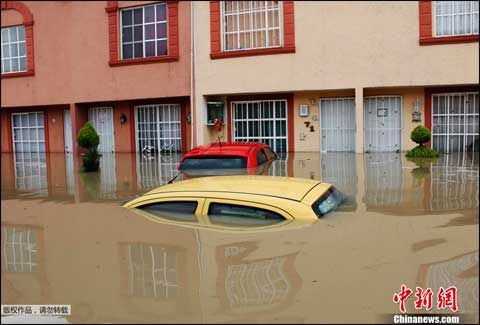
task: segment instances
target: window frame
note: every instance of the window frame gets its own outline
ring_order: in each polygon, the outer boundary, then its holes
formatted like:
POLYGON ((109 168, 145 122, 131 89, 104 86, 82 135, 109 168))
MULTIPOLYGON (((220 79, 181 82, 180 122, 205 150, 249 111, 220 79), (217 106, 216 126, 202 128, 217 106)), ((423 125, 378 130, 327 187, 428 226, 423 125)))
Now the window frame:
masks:
POLYGON ((23 25, 25 30, 26 61, 26 71, 6 73, 0 73, 2 79, 7 78, 26 77, 35 76, 34 59, 34 40, 33 25, 34 23, 33 16, 29 8, 21 1, 1 1, 1 10, 14 10, 20 13, 22 17, 22 23, 20 24, 8 26, 6 25, 1 27, 9 27, 14 26, 23 25))
MULTIPOLYGON (((266 42, 267 46, 263 47, 237 48, 238 49, 226 49, 225 39, 226 37, 225 25, 226 25, 225 1, 220 1, 220 17, 221 49, 222 52, 248 51, 251 50, 260 50, 281 48, 284 46, 283 19, 283 1, 278 1, 278 19, 279 41, 279 45, 272 46, 268 46, 268 33, 270 29, 267 25, 265 28, 266 34, 265 44, 266 42)), ((265 15, 268 19, 268 11, 273 11, 264 6, 265 15)), ((252 32, 259 31, 252 28, 251 30, 252 32)), ((238 16, 238 12, 237 14, 230 14, 233 16, 238 16)), ((236 32, 240 36, 240 29, 236 32)), ((240 42, 239 38, 237 42, 240 42)))
POLYGON ((169 37, 168 39, 169 31, 168 8, 167 2, 156 2, 137 6, 121 8, 119 10, 119 44, 120 60, 142 59, 151 58, 165 57, 169 55, 169 37), (133 45, 132 52, 132 57, 130 58, 124 59, 123 50, 123 46, 124 44, 122 35, 124 26, 123 23, 123 17, 122 13, 125 11, 132 11, 132 25, 127 26, 132 28, 132 41, 127 43, 133 45), (141 41, 143 49, 143 56, 136 58, 134 50, 135 50, 134 44, 139 42, 134 42, 134 32, 135 26, 139 26, 134 24, 134 17, 133 10, 142 8, 142 23, 140 26, 142 26, 142 41, 141 41), (155 42, 155 51, 156 55, 152 56, 146 56, 145 45, 146 41, 145 36, 145 26, 148 25, 152 25, 152 23, 155 27, 155 38, 149 41, 155 42), (145 8, 149 6, 153 6, 155 18, 153 22, 145 23, 145 8), (161 40, 167 40, 167 47, 166 45, 167 53, 164 55, 157 55, 157 42, 161 40), (156 18, 157 14, 156 5, 165 5, 165 21, 157 21, 156 18), (157 38, 157 30, 156 25, 160 23, 166 23, 166 38, 157 38))
MULTIPOLYGON (((6 72, 1 72, 2 75, 6 75, 14 73, 23 73, 28 71, 27 62, 27 46, 25 30, 25 26, 22 24, 18 25, 7 26, 1 27, 3 33, 4 28, 8 30, 9 38, 8 42, 4 43, 1 43, 1 50, 2 56, 1 54, 2 61, 7 60, 12 61, 10 60, 16 59, 18 62, 18 68, 20 69, 20 59, 25 57, 25 63, 24 70, 19 70, 6 72), (10 41, 10 29, 14 28, 16 29, 17 36, 17 40, 14 42, 10 41), (12 57, 10 48, 13 44, 17 44, 17 55, 12 57), (8 46, 10 54, 8 57, 5 57, 3 51, 3 46, 7 46, 8 46), (19 27, 23 27, 24 40, 19 40, 19 27), (25 48, 24 55, 20 55, 20 44, 23 43, 25 48)), ((3 69, 3 62, 2 67, 3 69)))
POLYGON ((273 47, 250 49, 245 49, 224 51, 222 41, 223 35, 221 1, 210 1, 210 42, 211 50, 210 57, 212 60, 217 59, 232 58, 236 57, 291 53, 295 53, 295 41, 294 8, 294 1, 282 1, 281 10, 281 14, 279 18, 279 26, 282 32, 281 38, 283 42, 280 47, 273 47))
POLYGON ((110 67, 118 67, 127 65, 144 64, 179 61, 179 47, 178 40, 179 36, 178 19, 178 6, 179 1, 166 0, 153 2, 139 6, 137 5, 129 7, 127 6, 123 6, 119 9, 118 1, 108 1, 105 10, 107 14, 109 53, 109 59, 108 63, 110 67), (166 3, 167 29, 167 55, 126 59, 121 59, 123 49, 121 49, 121 28, 119 15, 123 9, 147 6, 157 4, 158 3, 166 3))
MULTIPOLYGON (((470 33, 458 34, 438 35, 437 32, 437 2, 439 1, 432 1, 432 33, 433 37, 437 38, 444 37, 467 36, 470 36, 479 35, 479 33, 474 33, 473 31, 473 27, 475 23, 473 20, 473 2, 475 1, 457 1, 460 2, 470 2, 472 6, 471 9, 470 16, 471 14, 471 21, 470 23, 472 28, 470 33)), ((442 16, 449 16, 453 18, 454 17, 460 14, 448 13, 446 14, 442 14, 442 16)), ((452 18, 452 26, 454 20, 452 18)), ((451 3, 456 1, 449 1, 451 3)))
POLYGON ((136 208, 144 212, 156 216, 154 217, 165 219, 170 221, 189 222, 199 222, 198 218, 195 214, 198 208, 199 204, 197 200, 184 200, 178 199, 180 200, 171 200, 159 201, 141 205, 136 208), (193 213, 182 213, 177 211, 176 213, 179 213, 192 216, 194 220, 185 220, 167 217, 168 214, 176 214, 173 212, 167 212, 166 215, 158 211, 158 214, 147 208, 154 205, 183 204, 190 204, 188 203, 195 204, 194 208, 193 213))
POLYGON ((444 36, 434 36, 434 23, 435 17, 432 6, 432 0, 426 0, 424 1, 419 1, 419 45, 422 46, 465 43, 478 42, 480 41, 480 37, 479 34, 464 35, 444 36))
POLYGON ((270 160, 264 151, 263 148, 259 148, 256 153, 257 166, 260 166, 266 163, 270 160), (261 163, 258 161, 258 155, 260 155, 258 154, 263 155, 263 156, 265 160, 261 163))
POLYGON ((175 224, 189 226, 198 226, 204 224, 202 213, 205 200, 204 198, 188 196, 181 196, 177 197, 170 197, 154 198, 146 199, 138 202, 133 206, 129 208, 134 212, 139 214, 143 216, 152 221, 164 224, 175 224), (141 210, 140 207, 147 205, 158 203, 179 202, 184 202, 187 201, 192 201, 197 202, 197 206, 194 214, 196 218, 196 221, 185 221, 168 219, 160 217, 148 212, 141 210))
POLYGON ((276 153, 277 152, 276 143, 277 140, 285 140, 285 152, 294 151, 290 138, 293 137, 293 131, 291 128, 291 124, 293 121, 291 114, 294 110, 289 110, 289 101, 287 97, 283 97, 276 99, 236 100, 230 101, 230 129, 231 138, 229 135, 229 140, 233 142, 249 142, 251 141, 267 143, 272 150, 276 153), (254 136, 250 136, 250 131, 247 127, 247 135, 239 136, 235 135, 236 123, 242 123, 257 122, 261 122, 264 121, 273 121, 272 135, 254 136), (243 105, 256 104, 264 106, 267 103, 273 104, 273 115, 268 118, 259 116, 258 118, 251 117, 247 114, 247 118, 237 118, 235 110, 238 105, 243 105), (276 117, 276 104, 282 102, 285 104, 285 117, 276 117), (282 123, 285 122, 285 135, 277 135, 277 123, 282 123), (265 141, 272 140, 273 146, 265 141))

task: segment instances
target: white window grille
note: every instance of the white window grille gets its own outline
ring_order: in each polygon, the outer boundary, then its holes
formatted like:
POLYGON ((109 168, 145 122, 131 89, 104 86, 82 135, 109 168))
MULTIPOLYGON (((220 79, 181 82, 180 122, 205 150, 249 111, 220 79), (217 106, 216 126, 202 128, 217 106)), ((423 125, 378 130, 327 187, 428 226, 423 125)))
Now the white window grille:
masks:
POLYGON ((2 271, 11 272, 33 272, 37 271, 38 263, 38 255, 37 240, 35 232, 31 230, 18 230, 12 227, 5 227, 2 238, 3 242, 2 247, 3 248, 2 255, 4 257, 5 265, 5 269, 2 271))
POLYGON ((139 189, 147 190, 164 185, 178 174, 177 166, 181 159, 181 153, 174 153, 171 155, 150 155, 152 156, 137 155, 137 185, 139 189))
POLYGON ((232 102, 232 113, 233 141, 244 142, 262 142, 268 144, 275 152, 288 152, 287 139, 288 139, 287 118, 287 100, 265 100, 263 101, 244 101, 232 102))
POLYGON ((13 136, 14 152, 45 152, 44 120, 44 116, 43 112, 28 112, 26 113, 12 113, 12 128, 13 136))
POLYGON ((435 26, 435 36, 442 36, 467 35, 478 34, 479 32, 479 1, 436 1, 434 6, 435 26))
POLYGON ((479 93, 470 92, 472 93, 458 93, 432 94, 432 147, 440 152, 449 153, 454 152, 477 151, 480 145, 479 132, 479 93))
POLYGON ((167 55, 168 49, 168 39, 167 6, 165 2, 141 7, 122 9, 120 17, 120 24, 122 33, 121 38, 121 58, 126 59, 150 57, 167 55))
POLYGON ((160 105, 145 105, 135 107, 136 127, 136 137, 137 151, 140 152, 151 149, 155 152, 170 151, 181 151, 181 133, 180 104, 162 104, 160 105))
POLYGON ((281 1, 222 1, 222 17, 223 47, 224 51, 255 49, 264 48, 278 47, 282 46, 282 31, 281 12, 282 10, 281 1))
POLYGON ((225 284, 226 294, 231 308, 239 309, 243 309, 247 307, 268 306, 280 303, 286 299, 290 290, 291 285, 285 270, 286 257, 276 257, 274 258, 233 265, 228 265, 226 275, 225 284))
POLYGON ((18 152, 14 153, 15 171, 15 188, 18 190, 35 192, 33 194, 40 196, 48 196, 47 166, 46 163, 46 154, 38 152, 18 152))
POLYGON ((480 156, 462 153, 447 155, 441 155, 439 159, 431 165, 431 178, 430 191, 431 195, 430 202, 430 207, 431 211, 455 211, 469 209, 478 209, 479 205, 479 173, 478 166, 480 156))
POLYGON ((129 278, 129 294, 133 296, 149 298, 172 299, 176 298, 178 294, 177 265, 177 254, 174 250, 173 252, 161 246, 155 246, 143 244, 127 244, 128 255, 127 258, 129 278))
POLYGON ((23 25, 7 27, 1 28, 1 74, 27 71, 26 60, 26 52, 25 29, 23 25))

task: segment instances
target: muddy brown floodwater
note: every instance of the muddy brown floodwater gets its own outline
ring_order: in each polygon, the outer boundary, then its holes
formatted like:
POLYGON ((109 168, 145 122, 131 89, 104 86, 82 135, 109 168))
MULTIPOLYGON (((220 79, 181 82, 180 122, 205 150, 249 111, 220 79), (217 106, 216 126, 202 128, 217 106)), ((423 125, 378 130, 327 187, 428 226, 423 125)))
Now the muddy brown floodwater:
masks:
MULTIPOLYGON (((63 320, 74 323, 238 323, 305 323, 384 322, 383 314, 399 313, 399 306, 391 300, 403 284, 414 290, 416 286, 432 289, 435 297, 440 287, 457 286, 459 313, 478 323, 479 274, 479 222, 479 155, 446 155, 431 164, 407 161, 401 154, 341 154, 295 153, 253 173, 318 179, 334 184, 349 197, 342 208, 311 224, 260 231, 233 232, 156 223, 121 207, 122 203, 165 183, 175 175, 180 155, 146 157, 133 154, 104 154, 100 173, 80 174, 78 157, 60 154, 1 154, 1 304, 67 304, 72 306, 72 314, 63 320)), ((413 295, 407 302, 407 312, 414 312, 413 295)))

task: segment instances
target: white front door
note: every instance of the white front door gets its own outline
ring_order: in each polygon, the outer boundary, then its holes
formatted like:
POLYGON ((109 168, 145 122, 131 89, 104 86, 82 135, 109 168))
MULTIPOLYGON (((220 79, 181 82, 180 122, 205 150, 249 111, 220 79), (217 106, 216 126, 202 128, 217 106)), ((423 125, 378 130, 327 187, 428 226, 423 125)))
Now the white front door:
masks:
POLYGON ((364 102, 364 144, 365 152, 397 152, 401 150, 401 131, 402 127, 401 123, 402 101, 402 96, 376 96, 372 97, 365 97, 364 102))
POLYGON ((321 112, 320 117, 321 130, 320 134, 321 138, 321 151, 348 152, 355 152, 355 98, 333 98, 331 99, 322 99, 320 102, 320 108, 321 112))
POLYGON ((72 129, 71 120, 70 110, 64 110, 64 135, 65 153, 69 153, 73 152, 72 133, 72 129))
POLYGON ((114 152, 114 138, 113 115, 113 107, 94 107, 89 109, 89 120, 92 124, 96 130, 100 138, 100 142, 98 148, 98 152, 114 152))

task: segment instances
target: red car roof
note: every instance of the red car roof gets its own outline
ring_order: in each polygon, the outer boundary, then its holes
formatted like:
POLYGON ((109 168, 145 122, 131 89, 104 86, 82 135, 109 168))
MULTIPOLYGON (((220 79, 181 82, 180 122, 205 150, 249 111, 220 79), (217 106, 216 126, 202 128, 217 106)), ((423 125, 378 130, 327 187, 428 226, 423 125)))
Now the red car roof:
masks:
POLYGON ((211 144, 198 147, 193 149, 184 155, 183 159, 190 157, 199 155, 204 156, 223 156, 221 155, 229 156, 233 155, 238 156, 248 157, 250 152, 255 148, 259 148, 268 147, 266 144, 257 142, 224 142, 220 143, 216 142, 211 144))

